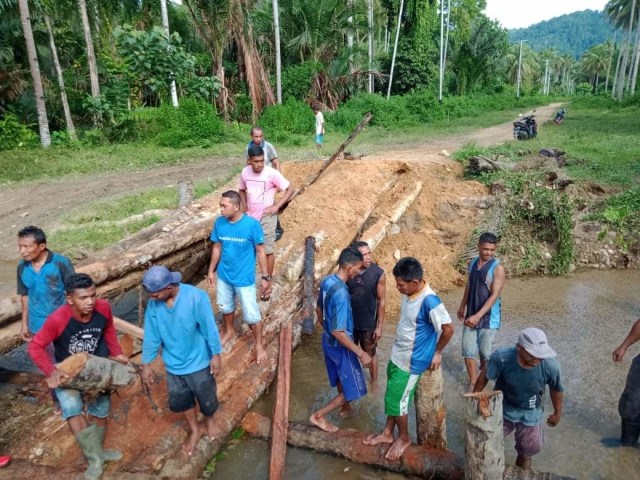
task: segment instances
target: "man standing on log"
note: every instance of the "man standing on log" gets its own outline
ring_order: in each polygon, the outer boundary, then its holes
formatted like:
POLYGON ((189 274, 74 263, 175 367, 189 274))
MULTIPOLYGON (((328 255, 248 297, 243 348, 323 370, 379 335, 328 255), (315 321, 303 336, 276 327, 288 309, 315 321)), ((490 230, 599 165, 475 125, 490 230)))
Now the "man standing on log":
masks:
POLYGON ((237 298, 240 302, 244 320, 252 329, 256 345, 256 360, 259 364, 266 361, 267 354, 262 341, 261 316, 257 301, 255 281, 255 271, 256 255, 262 272, 261 283, 261 298, 269 298, 271 291, 271 277, 268 273, 267 261, 265 252, 263 231, 258 221, 242 212, 240 194, 230 190, 223 193, 220 202, 221 214, 215 221, 210 240, 214 243, 208 273, 209 286, 216 286, 217 304, 223 315, 225 330, 221 340, 222 346, 235 335, 233 323, 237 298))
POLYGON ((326 415, 339 408, 343 408, 351 402, 363 397, 367 392, 364 376, 360 363, 367 367, 372 361, 368 353, 353 342, 353 330, 354 326, 350 299, 346 282, 355 277, 362 267, 363 257, 359 250, 349 247, 341 252, 338 262, 339 268, 337 273, 327 276, 321 281, 316 310, 318 321, 323 327, 322 345, 325 364, 331 387, 337 387, 339 393, 326 406, 310 415, 310 422, 326 432, 335 432, 339 428, 326 420, 326 415))
POLYGON ((462 338, 462 353, 470 380, 469 390, 472 391, 478 377, 478 371, 476 357, 480 356, 480 369, 484 368, 492 352, 492 344, 496 330, 500 327, 501 319, 501 302, 500 295, 505 283, 505 269, 495 257, 497 245, 497 239, 494 234, 487 232, 480 235, 478 246, 479 255, 471 260, 468 270, 468 280, 457 316, 459 320, 464 322, 462 338))
POLYGON ((373 358, 369 368, 372 381, 376 381, 378 372, 378 360, 376 356, 377 341, 382 337, 382 332, 385 316, 386 277, 383 269, 372 261, 371 250, 367 242, 359 241, 350 245, 363 255, 363 269, 352 279, 347 282, 348 287, 351 298, 351 303, 354 321, 354 329, 353 333, 354 341, 373 358))
POLYGON ((480 373, 473 392, 481 392, 490 380, 495 380, 495 390, 503 391, 503 430, 505 438, 515 430, 515 435, 517 456, 516 465, 523 468, 531 468, 531 457, 539 453, 544 442, 542 396, 548 384, 554 412, 547 419, 547 425, 554 427, 559 423, 562 413, 564 388, 561 382, 559 363, 553 358, 557 354, 548 344, 546 335, 542 330, 530 327, 522 331, 515 346, 499 349, 492 354, 487 364, 480 373))
POLYGON ((66 283, 67 304, 60 307, 48 317, 43 327, 34 337, 28 347, 28 352, 34 362, 47 377, 47 385, 51 388, 55 388, 63 415, 90 465, 85 473, 85 479, 99 479, 102 473, 104 461, 118 461, 123 455, 117 451, 102 450, 110 407, 110 397, 106 393, 86 403, 80 391, 61 387, 68 375, 57 369, 47 352, 49 345, 53 344, 55 352, 55 362, 59 363, 74 354, 84 352, 101 357, 111 357, 118 362, 127 363, 129 359, 123 355, 116 335, 111 308, 108 302, 97 298, 95 285, 91 277, 85 274, 73 274, 66 283), (84 415, 85 402, 88 416, 84 415))
POLYGON ((450 316, 441 300, 423 279, 424 271, 418 260, 412 257, 406 257, 399 260, 393 270, 397 289, 402 294, 400 315, 396 338, 387 368, 387 387, 385 395, 385 411, 387 419, 383 432, 377 435, 370 435, 362 443, 369 445, 388 443, 392 444, 384 456, 389 460, 399 460, 411 442, 408 431, 408 409, 421 374, 427 369, 436 370, 441 366, 442 359, 441 354, 453 335, 454 331, 450 316), (394 439, 394 431, 397 424, 399 433, 394 439))
POLYGON ((193 286, 181 283, 181 273, 169 271, 165 266, 153 266, 143 275, 142 286, 151 295, 145 313, 144 335, 142 357, 143 366, 142 377, 146 384, 153 383, 152 363, 162 347, 162 358, 165 366, 170 411, 178 413, 183 412, 191 430, 191 434, 183 446, 183 453, 191 455, 201 437, 206 433, 212 441, 219 433, 212 418, 218 407, 215 378, 221 371, 221 343, 210 300, 206 292, 193 286), (205 419, 205 429, 197 420, 196 400, 205 419))
MULTIPOLYGON (((254 146, 250 145, 248 149, 249 163, 242 171, 239 182, 239 192, 244 210, 251 217, 260 222, 264 236, 264 249, 267 260, 267 274, 270 278, 273 274, 275 261, 274 246, 276 239, 276 231, 278 220, 277 214, 280 208, 292 197, 294 190, 288 180, 277 170, 266 165, 264 151, 260 146, 254 146), (279 201, 275 202, 275 195, 277 191, 284 191, 284 195, 279 201)), ((261 296, 261 300, 268 301, 269 297, 261 296)))
POLYGON ((273 145, 265 140, 262 128, 253 125, 250 132, 250 135, 252 139, 247 145, 245 152, 245 157, 247 161, 247 165, 251 165, 250 158, 251 158, 250 149, 254 146, 260 147, 264 152, 264 162, 267 167, 271 167, 280 172, 281 168, 278 158, 278 155, 273 145))
POLYGON ((42 229, 34 226, 28 226, 18 231, 18 248, 22 258, 17 267, 17 293, 21 296, 22 314, 22 323, 21 334, 23 339, 28 342, 43 326, 47 317, 65 303, 65 283, 75 272, 71 261, 63 255, 50 251, 47 247, 46 235, 42 229))
MULTIPOLYGON (((633 359, 629 370, 624 390, 619 400, 618 406, 618 410, 621 417, 621 435, 617 444, 621 446, 633 446, 638 447, 638 442, 640 435, 640 354, 633 359)), ((618 363, 622 361, 628 348, 640 339, 640 319, 638 319, 632 327, 628 335, 620 346, 614 351, 612 356, 614 362, 618 363)))

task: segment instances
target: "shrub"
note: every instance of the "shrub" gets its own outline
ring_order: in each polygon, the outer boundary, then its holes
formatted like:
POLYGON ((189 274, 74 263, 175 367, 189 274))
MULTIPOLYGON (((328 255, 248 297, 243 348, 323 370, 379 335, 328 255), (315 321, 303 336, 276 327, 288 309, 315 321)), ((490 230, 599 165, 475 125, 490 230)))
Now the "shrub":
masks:
POLYGON ((31 146, 37 144, 38 138, 36 134, 25 125, 21 123, 15 115, 11 113, 7 113, 0 121, 0 150, 6 150, 23 147, 31 146))
POLYGON ((175 108, 169 104, 163 104, 155 113, 153 122, 155 125, 151 126, 150 131, 159 130, 153 141, 159 145, 176 148, 181 148, 195 146, 205 146, 219 141, 224 138, 224 124, 211 104, 187 98, 182 100, 179 107, 175 108))
POLYGON ((315 62, 306 62, 301 64, 292 66, 285 69, 282 74, 282 95, 284 100, 293 99, 303 101, 306 97, 311 87, 312 80, 316 73, 322 69, 322 64, 315 62))
POLYGON ((310 107, 304 103, 291 98, 281 105, 275 105, 267 107, 263 112, 257 124, 264 129, 267 137, 279 143, 283 141, 290 143, 290 134, 309 135, 314 132, 314 116, 310 107))

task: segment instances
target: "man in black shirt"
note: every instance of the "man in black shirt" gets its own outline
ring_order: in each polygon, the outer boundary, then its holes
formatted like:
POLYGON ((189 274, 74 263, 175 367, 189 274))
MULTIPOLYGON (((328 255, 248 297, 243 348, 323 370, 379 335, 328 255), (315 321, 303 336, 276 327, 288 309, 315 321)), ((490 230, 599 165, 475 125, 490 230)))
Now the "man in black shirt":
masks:
POLYGON ((382 329, 385 317, 385 305, 386 279, 384 270, 372 261, 370 248, 365 241, 354 242, 351 246, 359 251, 363 256, 363 268, 356 277, 346 282, 349 290, 354 321, 354 342, 358 345, 372 357, 372 361, 369 367, 372 381, 377 380, 378 368, 378 361, 375 355, 377 342, 382 336, 382 329))

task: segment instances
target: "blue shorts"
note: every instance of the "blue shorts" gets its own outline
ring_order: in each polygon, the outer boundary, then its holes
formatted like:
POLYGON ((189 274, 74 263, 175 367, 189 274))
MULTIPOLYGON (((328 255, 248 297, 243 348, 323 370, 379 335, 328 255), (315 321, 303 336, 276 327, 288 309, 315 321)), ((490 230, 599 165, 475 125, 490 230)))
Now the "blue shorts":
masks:
POLYGON ((465 358, 477 358, 479 352, 479 357, 483 360, 488 360, 492 352, 492 344, 496 329, 472 328, 465 326, 463 327, 462 342, 462 356, 465 358))
POLYGON ((321 145, 323 143, 324 135, 325 134, 316 134, 316 144, 321 145))
MULTIPOLYGON (((55 390, 61 409, 63 419, 66 420, 72 417, 77 416, 82 414, 84 409, 84 403, 81 392, 77 390, 62 388, 56 388, 55 390)), ((110 410, 110 395, 100 395, 92 401, 87 403, 87 412, 91 415, 98 418, 106 418, 110 410)))
POLYGON ((336 346, 329 345, 323 334, 323 341, 322 343, 325 363, 329 380, 331 387, 335 387, 340 383, 346 400, 349 402, 356 400, 366 395, 367 391, 363 371, 359 360, 354 353, 340 345, 336 346))
POLYGON ((250 325, 256 324, 261 321, 261 316, 257 300, 256 288, 255 284, 243 287, 235 287, 221 280, 218 276, 216 290, 216 302, 220 311, 224 314, 230 314, 234 312, 236 307, 236 298, 240 303, 243 315, 243 320, 250 325))

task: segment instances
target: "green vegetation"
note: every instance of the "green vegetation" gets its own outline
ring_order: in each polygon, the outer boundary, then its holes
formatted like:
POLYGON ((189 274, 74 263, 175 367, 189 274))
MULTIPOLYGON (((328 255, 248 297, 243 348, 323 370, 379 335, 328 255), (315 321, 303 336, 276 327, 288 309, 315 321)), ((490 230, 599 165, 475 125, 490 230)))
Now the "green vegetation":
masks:
MULTIPOLYGON (((626 192, 610 197, 605 203, 602 209, 591 217, 602 222, 609 228, 616 232, 618 244, 626 251, 630 251, 637 255, 640 250, 640 186, 636 186, 626 192)), ((607 233, 606 230, 600 233, 603 236, 607 233)))
POLYGON ((604 13, 591 10, 586 10, 564 15, 523 28, 509 30, 509 38, 511 42, 527 41, 535 51, 542 51, 552 49, 575 58, 581 57, 584 52, 595 45, 605 42, 613 37, 615 28, 610 24, 608 16, 604 13))

